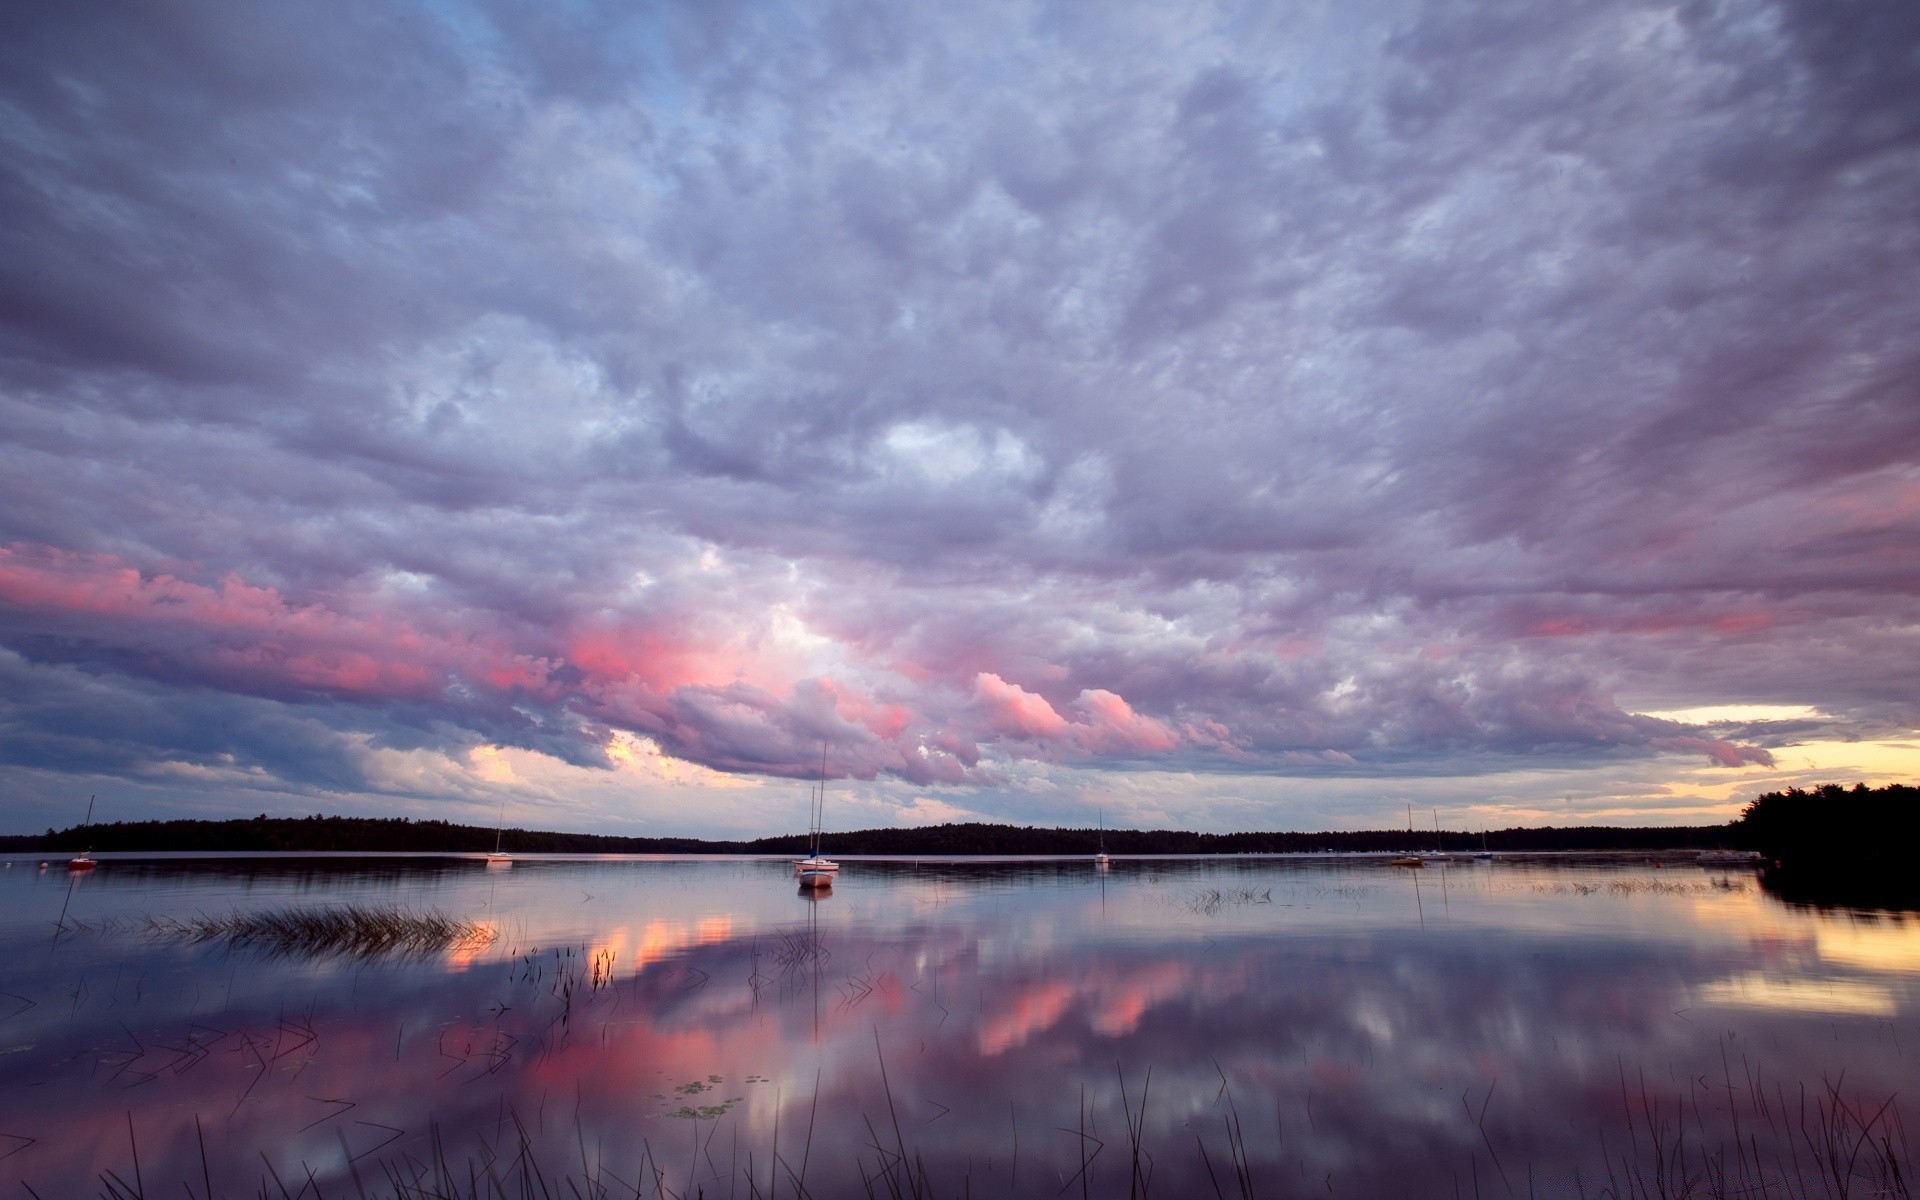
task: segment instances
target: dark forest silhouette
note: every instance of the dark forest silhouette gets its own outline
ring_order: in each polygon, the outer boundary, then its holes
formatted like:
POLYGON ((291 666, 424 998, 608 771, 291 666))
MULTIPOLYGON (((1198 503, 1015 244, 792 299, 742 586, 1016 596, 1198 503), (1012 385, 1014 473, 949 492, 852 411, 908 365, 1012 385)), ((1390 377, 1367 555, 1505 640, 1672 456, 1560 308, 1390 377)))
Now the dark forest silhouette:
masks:
POLYGON ((1827 784, 1808 790, 1794 788, 1757 797, 1734 825, 1734 844, 1760 851, 1770 860, 1762 879, 1767 890, 1790 902, 1826 906, 1920 910, 1920 873, 1912 862, 1916 834, 1920 832, 1920 788, 1899 784, 1876 788, 1827 784))
MULTIPOLYGON (((1764 794, 1728 825, 1671 827, 1552 826, 1488 831, 1484 845, 1497 852, 1572 850, 1685 850, 1725 846, 1748 847, 1791 866, 1904 856, 1913 843, 1920 790, 1906 785, 1846 788, 1836 784, 1764 794)), ((1185 831, 1031 827, 1002 824, 965 823, 913 828, 880 828, 831 834, 826 849, 842 855, 1069 855, 1096 852, 1102 839, 1112 854, 1217 854, 1334 852, 1477 851, 1483 847, 1480 832, 1404 830, 1210 833, 1185 831)), ((0 837, 0 852, 131 851, 283 851, 481 853, 494 849, 497 829, 432 820, 327 816, 276 818, 264 814, 250 819, 119 822, 47 830, 44 834, 0 837)), ((748 840, 610 836, 514 828, 500 834, 506 850, 521 853, 661 853, 786 854, 806 851, 806 835, 798 833, 748 840)))
MULTIPOLYGON (((1920 874, 1908 860, 1920 820, 1920 788, 1902 784, 1876 788, 1829 785, 1761 794, 1729 825, 1677 827, 1552 826, 1488 831, 1483 845, 1499 853, 1566 851, 1681 852, 1730 847, 1758 851, 1766 860, 1761 879, 1768 891, 1793 904, 1920 911, 1920 874)), ((615 836, 471 826, 436 820, 326 816, 275 818, 262 814, 251 819, 146 821, 83 825, 36 835, 0 836, 0 853, 132 852, 288 852, 481 854, 494 849, 497 835, 508 852, 524 854, 804 854, 807 836, 799 833, 748 840, 615 836)), ((1483 846, 1481 832, 1394 830, 1209 834, 1186 831, 1037 827, 965 822, 927 827, 856 830, 829 835, 824 849, 845 856, 1093 855, 1102 845, 1111 855, 1331 853, 1477 852, 1483 846)))

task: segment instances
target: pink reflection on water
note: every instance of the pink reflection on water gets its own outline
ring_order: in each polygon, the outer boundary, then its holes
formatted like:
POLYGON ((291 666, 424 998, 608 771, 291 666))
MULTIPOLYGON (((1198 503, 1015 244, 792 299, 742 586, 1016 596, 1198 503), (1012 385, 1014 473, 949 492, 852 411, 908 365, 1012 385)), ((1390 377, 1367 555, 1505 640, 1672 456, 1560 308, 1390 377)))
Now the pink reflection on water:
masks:
MULTIPOLYGON (((815 1195, 856 1194, 905 1147, 951 1193, 1050 1196, 1086 1165, 1093 1195, 1126 1186, 1130 1119, 1156 1165, 1154 1196, 1213 1196, 1205 1166, 1240 1161, 1267 1193, 1415 1194, 1437 1176, 1501 1192, 1500 1174, 1557 1195, 1575 1168, 1600 1179, 1628 1120, 1686 1120, 1699 1147, 1727 1146, 1736 1116, 1774 1163, 1781 1100, 1872 1112, 1901 1086, 1920 976, 1901 969, 1904 923, 1848 928, 1739 895, 1580 882, 1586 890, 1532 891, 1461 871, 1424 929, 1400 909, 1399 881, 1384 875, 1260 875, 1287 903, 1199 915, 1173 866, 1109 879, 1105 900, 1071 875, 999 875, 990 888, 858 872, 831 903, 788 907, 790 880, 771 863, 763 903, 718 867, 631 872, 634 888, 573 936, 415 962, 280 961, 134 940, 13 941, 3 989, 30 1002, 0 1022, 0 1118, 1 1188, 49 1196, 99 1194, 106 1174, 132 1180, 131 1122, 148 1188, 201 1190, 200 1132, 217 1195, 278 1194, 268 1164, 293 1194, 311 1171, 328 1194, 353 1194, 352 1171, 406 1170, 441 1153, 462 1169, 530 1156, 556 1179, 622 1181, 646 1194, 767 1194, 775 1142, 815 1195), (1716 981, 1755 978, 1841 979, 1886 997, 1876 1015, 1740 1003, 1743 996, 1800 996, 1791 986, 1715 991, 1716 981)), ((574 875, 529 873, 501 892, 502 928, 567 917, 581 902, 574 875)))

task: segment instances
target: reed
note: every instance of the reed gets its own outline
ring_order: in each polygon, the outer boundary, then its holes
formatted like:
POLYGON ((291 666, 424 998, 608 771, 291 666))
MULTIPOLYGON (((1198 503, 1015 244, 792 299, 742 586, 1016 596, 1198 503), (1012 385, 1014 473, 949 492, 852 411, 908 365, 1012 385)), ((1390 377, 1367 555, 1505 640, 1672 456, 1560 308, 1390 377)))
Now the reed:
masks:
POLYGON ((1212 916, 1227 908, 1251 905, 1264 905, 1272 903, 1271 888, 1239 888, 1223 889, 1210 887, 1195 891, 1184 898, 1180 905, 1188 911, 1199 915, 1212 916))
MULTIPOLYGON (((1300 1183, 1279 1172, 1280 1130, 1268 1138, 1248 1131, 1224 1068, 1214 1114, 1164 1131, 1159 1173, 1147 1116, 1152 1072, 1135 1095, 1120 1064, 1115 1065, 1119 1114, 1125 1125, 1125 1182, 1095 1172, 1106 1143, 1099 1137, 1097 1112, 1114 1106, 1082 1089, 1076 1122, 1055 1128, 1073 1145, 1024 1189, 1010 1161, 975 1178, 976 1160, 929 1154, 909 1137, 876 1030, 875 1051, 881 1102, 876 1111, 849 1114, 835 1155, 846 1155, 830 1184, 808 1183, 817 1112, 809 1108, 802 1146, 783 1151, 777 1122, 770 1154, 735 1153, 718 1162, 709 1153, 727 1109, 702 1113, 684 1162, 643 1139, 638 1159, 619 1167, 587 1149, 589 1136, 576 1106, 571 1129, 542 1132, 509 1107, 501 1131, 454 1150, 433 1123, 409 1145, 398 1136, 355 1154, 342 1138, 339 1159, 325 1168, 261 1151, 257 1178, 236 1188, 206 1166, 205 1131, 196 1118, 193 1134, 200 1139, 198 1181, 177 1180, 192 1199, 249 1196, 275 1200, 303 1200, 304 1196, 390 1200, 686 1200, 725 1196, 748 1200, 864 1195, 879 1200, 930 1200, 979 1195, 1187 1200, 1252 1200, 1257 1196, 1302 1194, 1300 1183), (1195 1142, 1181 1153, 1186 1128, 1195 1142)), ((1763 1197, 1803 1200, 1911 1196, 1912 1164, 1895 1098, 1876 1103, 1846 1092, 1836 1078, 1817 1088, 1788 1090, 1731 1061, 1705 1095, 1661 1093, 1642 1072, 1620 1065, 1619 1098, 1624 1125, 1600 1142, 1601 1180, 1560 1180, 1584 1200, 1728 1200, 1763 1197), (1709 1135, 1710 1112, 1727 1103, 1737 1121, 1730 1137, 1709 1135)), ((146 1170, 130 1114, 125 1143, 97 1177, 101 1195, 117 1200, 145 1200, 146 1170)), ((1532 1196, 1537 1163, 1504 1163, 1486 1119, 1495 1089, 1466 1110, 1494 1164, 1502 1195, 1532 1196)), ((1465 1164, 1476 1196, 1482 1193, 1479 1154, 1465 1164)), ((53 1200, 23 1181, 26 1196, 53 1200)))
POLYGON ((405 908, 347 905, 321 908, 299 908, 176 917, 160 917, 67 924, 69 930, 81 933, 130 933, 151 938, 193 944, 216 942, 273 955, 324 958, 367 958, 426 955, 485 947, 497 936, 491 927, 430 910, 416 912, 405 908))

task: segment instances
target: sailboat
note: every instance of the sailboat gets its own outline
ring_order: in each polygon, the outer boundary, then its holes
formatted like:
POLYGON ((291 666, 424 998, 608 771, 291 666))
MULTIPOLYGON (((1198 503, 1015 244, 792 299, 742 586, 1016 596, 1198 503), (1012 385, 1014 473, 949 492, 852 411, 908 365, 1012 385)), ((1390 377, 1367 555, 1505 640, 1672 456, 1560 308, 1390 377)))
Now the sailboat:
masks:
MULTIPOLYGON (((1397 867, 1423 867, 1426 860, 1424 856, 1418 853, 1410 852, 1393 857, 1390 864, 1397 867)), ((1409 829, 1409 841, 1413 841, 1413 826, 1410 803, 1407 808, 1409 829)))
POLYGON ((1483 845, 1481 851, 1475 853, 1473 856, 1475 860, 1485 861, 1489 861, 1493 859, 1493 854, 1488 847, 1487 836, 1487 831, 1483 828, 1482 835, 1483 845))
POLYGON ((826 777, 826 748, 823 744, 820 779, 810 797, 810 852, 808 857, 794 862, 794 870, 802 888, 815 889, 831 888, 840 865, 822 856, 820 846, 824 816, 824 796, 826 777))
MULTIPOLYGON (((91 855, 90 846, 68 862, 68 871, 73 872, 81 872, 90 871, 96 868, 97 862, 91 855)), ((83 827, 90 824, 95 801, 98 797, 90 796, 89 807, 83 827)))
POLYGON ((1104 848, 1104 814, 1102 809, 1099 814, 1099 841, 1098 850, 1094 858, 1096 870, 1104 871, 1110 869, 1110 859, 1104 848))
POLYGON ((510 868, 513 864, 513 857, 502 850, 502 843, 505 801, 503 800, 499 816, 496 823, 496 844, 492 852, 486 854, 485 863, 488 868, 510 868))
POLYGON ((1439 825, 1436 807, 1433 811, 1436 845, 1435 850, 1430 852, 1421 852, 1419 856, 1429 862, 1435 862, 1444 863, 1454 861, 1453 857, 1446 852, 1439 825))

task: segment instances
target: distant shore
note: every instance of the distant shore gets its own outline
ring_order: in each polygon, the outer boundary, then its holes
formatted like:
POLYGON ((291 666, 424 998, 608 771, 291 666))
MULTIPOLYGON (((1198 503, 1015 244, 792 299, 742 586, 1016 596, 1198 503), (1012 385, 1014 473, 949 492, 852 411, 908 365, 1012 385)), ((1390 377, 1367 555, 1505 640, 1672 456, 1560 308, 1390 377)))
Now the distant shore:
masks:
MULTIPOLYGON (((1803 868, 1832 864, 1904 864, 1920 822, 1920 791, 1911 786, 1826 785, 1806 791, 1795 788, 1760 796, 1734 821, 1722 825, 1655 827, 1577 826, 1522 827, 1485 831, 1395 829, 1356 831, 1203 833, 1190 831, 1041 827, 980 823, 858 830, 828 834, 820 848, 827 853, 852 856, 995 856, 1092 854, 1102 849, 1113 855, 1233 855, 1240 854, 1481 852, 1752 850, 1803 868)), ((263 815, 248 819, 123 822, 83 825, 32 835, 0 836, 0 853, 155 852, 250 852, 482 853, 499 848, 518 854, 799 854, 810 848, 806 835, 796 833, 746 840, 617 836, 464 825, 444 821, 331 816, 273 817, 263 815)))
MULTIPOLYGON (((1188 831, 1034 827, 999 824, 968 823, 912 828, 883 828, 832 833, 824 842, 827 852, 852 856, 1090 855, 1102 848, 1115 855, 1294 853, 1521 852, 1568 850, 1694 850, 1731 846, 1733 826, 1631 828, 1598 826, 1517 828, 1485 832, 1381 830, 1363 831, 1197 833, 1188 831)), ((798 833, 748 840, 628 837, 379 818, 313 816, 301 818, 121 822, 72 827, 36 835, 0 836, 0 853, 305 851, 391 853, 482 853, 500 846, 512 853, 795 854, 808 850, 807 836, 798 833)))

